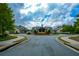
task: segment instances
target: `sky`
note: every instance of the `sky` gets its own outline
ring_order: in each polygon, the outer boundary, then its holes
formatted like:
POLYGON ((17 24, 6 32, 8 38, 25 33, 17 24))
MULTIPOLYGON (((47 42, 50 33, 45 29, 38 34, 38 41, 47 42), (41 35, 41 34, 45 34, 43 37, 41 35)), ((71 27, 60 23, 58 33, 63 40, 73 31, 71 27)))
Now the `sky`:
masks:
POLYGON ((64 24, 73 25, 77 14, 79 13, 79 4, 75 3, 9 3, 9 7, 11 8, 13 12, 16 25, 20 25, 24 26, 29 29, 31 29, 33 27, 44 25, 42 26, 46 27, 50 27, 54 28, 58 26, 62 26, 64 24))

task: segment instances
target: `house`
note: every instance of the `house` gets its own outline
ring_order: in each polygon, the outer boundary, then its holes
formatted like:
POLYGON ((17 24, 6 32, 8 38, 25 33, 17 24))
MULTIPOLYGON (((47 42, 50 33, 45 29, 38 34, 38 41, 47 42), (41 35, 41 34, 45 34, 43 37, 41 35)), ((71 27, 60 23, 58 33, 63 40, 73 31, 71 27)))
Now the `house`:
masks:
POLYGON ((36 34, 51 34, 52 30, 52 28, 50 27, 33 27, 32 30, 33 33, 36 34))

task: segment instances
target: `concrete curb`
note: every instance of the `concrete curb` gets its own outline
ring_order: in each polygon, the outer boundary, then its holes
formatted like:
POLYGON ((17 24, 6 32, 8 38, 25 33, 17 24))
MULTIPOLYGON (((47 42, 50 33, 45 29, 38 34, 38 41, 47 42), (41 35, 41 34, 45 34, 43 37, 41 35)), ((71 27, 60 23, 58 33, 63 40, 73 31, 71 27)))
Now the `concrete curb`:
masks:
POLYGON ((68 48, 77 53, 79 53, 79 51, 72 47, 67 44, 63 44, 65 43, 61 41, 62 40, 56 39, 57 42, 68 48))
MULTIPOLYGON (((1 52, 8 49, 9 48, 16 45, 17 44, 21 43, 22 42, 27 38, 25 37, 24 37, 20 39, 12 42, 12 44, 7 45, 3 46, 0 48, 0 52, 1 52)), ((12 40, 13 40, 13 39, 12 38, 12 40)), ((28 40, 27 39, 27 41, 28 41, 28 40)))

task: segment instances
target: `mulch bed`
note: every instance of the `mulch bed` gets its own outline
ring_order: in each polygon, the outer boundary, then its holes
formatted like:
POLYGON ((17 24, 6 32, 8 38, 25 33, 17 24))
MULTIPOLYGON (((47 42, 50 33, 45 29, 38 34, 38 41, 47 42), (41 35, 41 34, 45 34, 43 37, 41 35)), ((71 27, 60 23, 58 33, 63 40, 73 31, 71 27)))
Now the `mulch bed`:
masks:
POLYGON ((71 37, 68 39, 71 39, 79 42, 79 36, 75 36, 77 37, 71 37))

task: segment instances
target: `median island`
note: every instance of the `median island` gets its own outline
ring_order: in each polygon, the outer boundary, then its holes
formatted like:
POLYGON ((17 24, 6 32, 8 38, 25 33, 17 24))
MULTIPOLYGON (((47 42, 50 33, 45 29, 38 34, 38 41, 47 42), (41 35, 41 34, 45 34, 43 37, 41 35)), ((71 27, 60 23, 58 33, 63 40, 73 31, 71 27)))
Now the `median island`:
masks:
POLYGON ((68 38, 79 42, 79 36, 75 36, 73 37, 74 36, 68 38))
POLYGON ((18 37, 14 35, 10 35, 5 37, 0 37, 0 42, 3 41, 9 40, 17 38, 18 37))
POLYGON ((21 33, 22 36, 19 36, 18 33, 15 37, 15 35, 10 35, 6 37, 1 38, 0 36, 0 52, 1 52, 13 46, 22 42, 28 38, 24 35, 24 37, 21 33))
POLYGON ((74 48, 72 50, 76 51, 75 50, 78 52, 79 52, 79 36, 77 35, 69 35, 71 36, 67 36, 59 37, 60 42, 67 46, 67 47, 74 48))

